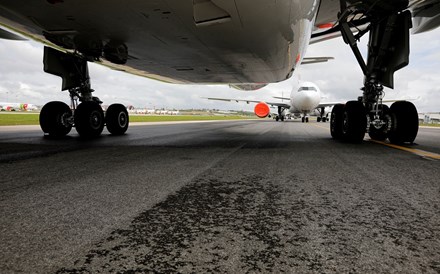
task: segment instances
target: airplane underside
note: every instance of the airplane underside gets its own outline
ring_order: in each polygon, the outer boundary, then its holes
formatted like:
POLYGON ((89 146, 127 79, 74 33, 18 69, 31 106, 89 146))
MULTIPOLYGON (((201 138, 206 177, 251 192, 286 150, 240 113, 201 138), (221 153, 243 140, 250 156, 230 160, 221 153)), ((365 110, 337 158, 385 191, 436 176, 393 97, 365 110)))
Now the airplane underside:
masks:
MULTIPOLYGON (((50 102, 43 107, 40 116, 41 129, 50 136, 61 137, 69 133, 74 125, 80 135, 86 137, 95 137, 100 135, 105 125, 112 134, 118 135, 126 133, 129 121, 127 110, 121 104, 113 104, 104 115, 99 98, 93 96, 87 66, 88 61, 98 62, 122 71, 172 83, 228 83, 245 90, 258 88, 266 84, 288 79, 303 58, 309 42, 320 37, 312 35, 313 24, 339 22, 329 30, 328 34, 339 32, 352 50, 364 74, 363 93, 358 99, 333 108, 330 125, 332 138, 355 142, 361 142, 368 131, 371 138, 381 140, 388 138, 394 143, 414 142, 418 129, 417 110, 412 103, 403 101, 395 103, 389 108, 382 104, 384 86, 393 88, 393 73, 408 64, 409 46, 409 31, 411 27, 411 14, 407 7, 414 4, 418 13, 426 12, 423 7, 433 6, 438 15, 439 1, 375 0, 355 1, 305 0, 299 1, 283 0, 279 1, 213 0, 158 0, 125 2, 115 1, 93 1, 29 0, 25 4, 12 0, 4 0, 0 5, 0 24, 52 47, 45 47, 44 61, 45 71, 63 78, 63 90, 68 90, 72 103, 72 107, 60 102, 50 102), (357 40, 366 33, 370 34, 367 61, 364 61, 357 46, 357 40), (366 24, 354 35, 352 29, 366 24)), ((439 23, 433 20, 418 28, 427 28, 439 23)), ((0 32, 0 38, 10 38, 11 34, 0 32)))

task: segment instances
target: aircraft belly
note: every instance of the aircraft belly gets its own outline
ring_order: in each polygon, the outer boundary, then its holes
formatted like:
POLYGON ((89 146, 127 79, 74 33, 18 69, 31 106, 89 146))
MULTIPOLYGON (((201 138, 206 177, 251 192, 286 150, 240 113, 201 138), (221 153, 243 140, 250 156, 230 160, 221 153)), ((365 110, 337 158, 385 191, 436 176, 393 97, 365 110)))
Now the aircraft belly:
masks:
POLYGON ((0 6, 0 23, 37 40, 49 42, 65 49, 73 49, 78 38, 105 44, 111 40, 125 43, 128 48, 129 58, 127 64, 123 66, 104 61, 105 65, 132 73, 171 82, 196 83, 266 83, 282 81, 290 75, 305 51, 319 2, 315 0, 304 0, 300 1, 286 0, 271 1, 265 0, 211 0, 218 14, 224 16, 218 20, 208 12, 204 14, 205 9, 196 10, 195 3, 200 2, 204 4, 209 1, 175 0, 123 1, 96 0, 56 1, 29 0, 24 4, 14 0, 3 0, 0 6), (195 22, 198 17, 205 21, 195 22))

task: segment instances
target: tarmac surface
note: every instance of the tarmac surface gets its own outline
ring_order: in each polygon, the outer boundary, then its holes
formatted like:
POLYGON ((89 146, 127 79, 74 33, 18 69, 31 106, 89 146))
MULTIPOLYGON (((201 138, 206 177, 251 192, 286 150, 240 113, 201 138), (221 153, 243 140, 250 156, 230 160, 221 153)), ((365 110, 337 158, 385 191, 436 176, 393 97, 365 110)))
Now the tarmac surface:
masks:
POLYGON ((201 123, 144 124, 131 126, 126 136, 112 137, 105 131, 102 137, 92 141, 80 140, 74 129, 64 140, 49 140, 36 126, 0 127, 0 273, 135 273, 154 272, 205 273, 209 272, 244 273, 266 272, 312 273, 440 273, 440 129, 420 128, 416 144, 404 147, 391 147, 366 140, 361 144, 351 144, 335 141, 330 138, 328 123, 275 122, 270 120, 201 123))

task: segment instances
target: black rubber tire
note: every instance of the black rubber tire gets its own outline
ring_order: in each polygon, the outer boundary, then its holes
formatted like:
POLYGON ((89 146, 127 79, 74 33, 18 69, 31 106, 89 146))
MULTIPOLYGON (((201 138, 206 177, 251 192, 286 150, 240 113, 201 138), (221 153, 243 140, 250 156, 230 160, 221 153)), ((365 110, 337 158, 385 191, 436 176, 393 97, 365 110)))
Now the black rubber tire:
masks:
POLYGON ((365 108, 362 102, 356 101, 350 101, 345 104, 343 115, 343 122, 342 129, 343 139, 349 142, 358 143, 362 142, 365 136, 366 129, 367 125, 367 118, 365 108))
POLYGON ((129 124, 129 117, 128 112, 125 106, 121 104, 112 104, 107 109, 105 118, 107 130, 112 134, 115 135, 122 135, 127 131, 129 124))
POLYGON ((100 136, 103 130, 104 126, 104 115, 103 111, 101 107, 98 103, 89 101, 91 102, 84 102, 80 103, 74 113, 74 120, 76 129, 79 135, 84 138, 94 138, 100 136))
POLYGON ((388 135, 390 142, 396 144, 413 143, 417 135, 419 126, 418 113, 416 108, 413 103, 406 101, 399 101, 392 104, 390 109, 391 121, 391 129, 388 135))
MULTIPOLYGON (((379 111, 380 109, 382 119, 387 123, 384 125, 379 129, 378 129, 372 125, 370 125, 369 130, 369 135, 371 139, 379 141, 385 141, 388 136, 388 129, 391 118, 389 112, 389 107, 386 105, 381 104, 380 106, 379 104, 379 111)), ((370 114, 370 118, 372 122, 374 118, 374 114, 370 114)))
POLYGON ((307 123, 309 123, 309 118, 307 116, 305 119, 306 124, 307 123))
POLYGON ((317 120, 318 123, 321 122, 321 116, 320 118, 318 115, 317 120))
POLYGON ((332 138, 338 140, 338 139, 342 139, 343 135, 342 133, 343 119, 343 113, 345 105, 343 104, 335 104, 332 110, 330 121, 330 131, 332 138))
POLYGON ((285 118, 286 117, 282 116, 280 118, 281 122, 284 122, 285 118))
POLYGON ((302 117, 302 123, 306 122, 305 121, 305 117, 302 117))
POLYGON ((72 112, 70 108, 66 103, 58 101, 53 101, 44 105, 40 112, 39 119, 40 126, 44 133, 46 133, 51 137, 58 138, 66 136, 71 130, 73 124, 67 123, 66 119, 72 116, 72 112))
POLYGON ((323 123, 327 122, 327 118, 325 117, 323 117, 322 120, 323 123))
POLYGON ((275 120, 278 122, 279 120, 279 116, 276 116, 275 120))

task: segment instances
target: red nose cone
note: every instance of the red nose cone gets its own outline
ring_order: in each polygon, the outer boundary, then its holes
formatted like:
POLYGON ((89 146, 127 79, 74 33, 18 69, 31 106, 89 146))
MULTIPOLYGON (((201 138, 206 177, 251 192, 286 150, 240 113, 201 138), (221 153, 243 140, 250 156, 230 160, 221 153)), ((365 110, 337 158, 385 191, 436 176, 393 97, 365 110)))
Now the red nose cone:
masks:
POLYGON ((261 118, 265 118, 266 117, 270 114, 270 110, 269 106, 265 103, 263 102, 261 102, 257 104, 254 109, 254 113, 255 113, 257 117, 261 118))

